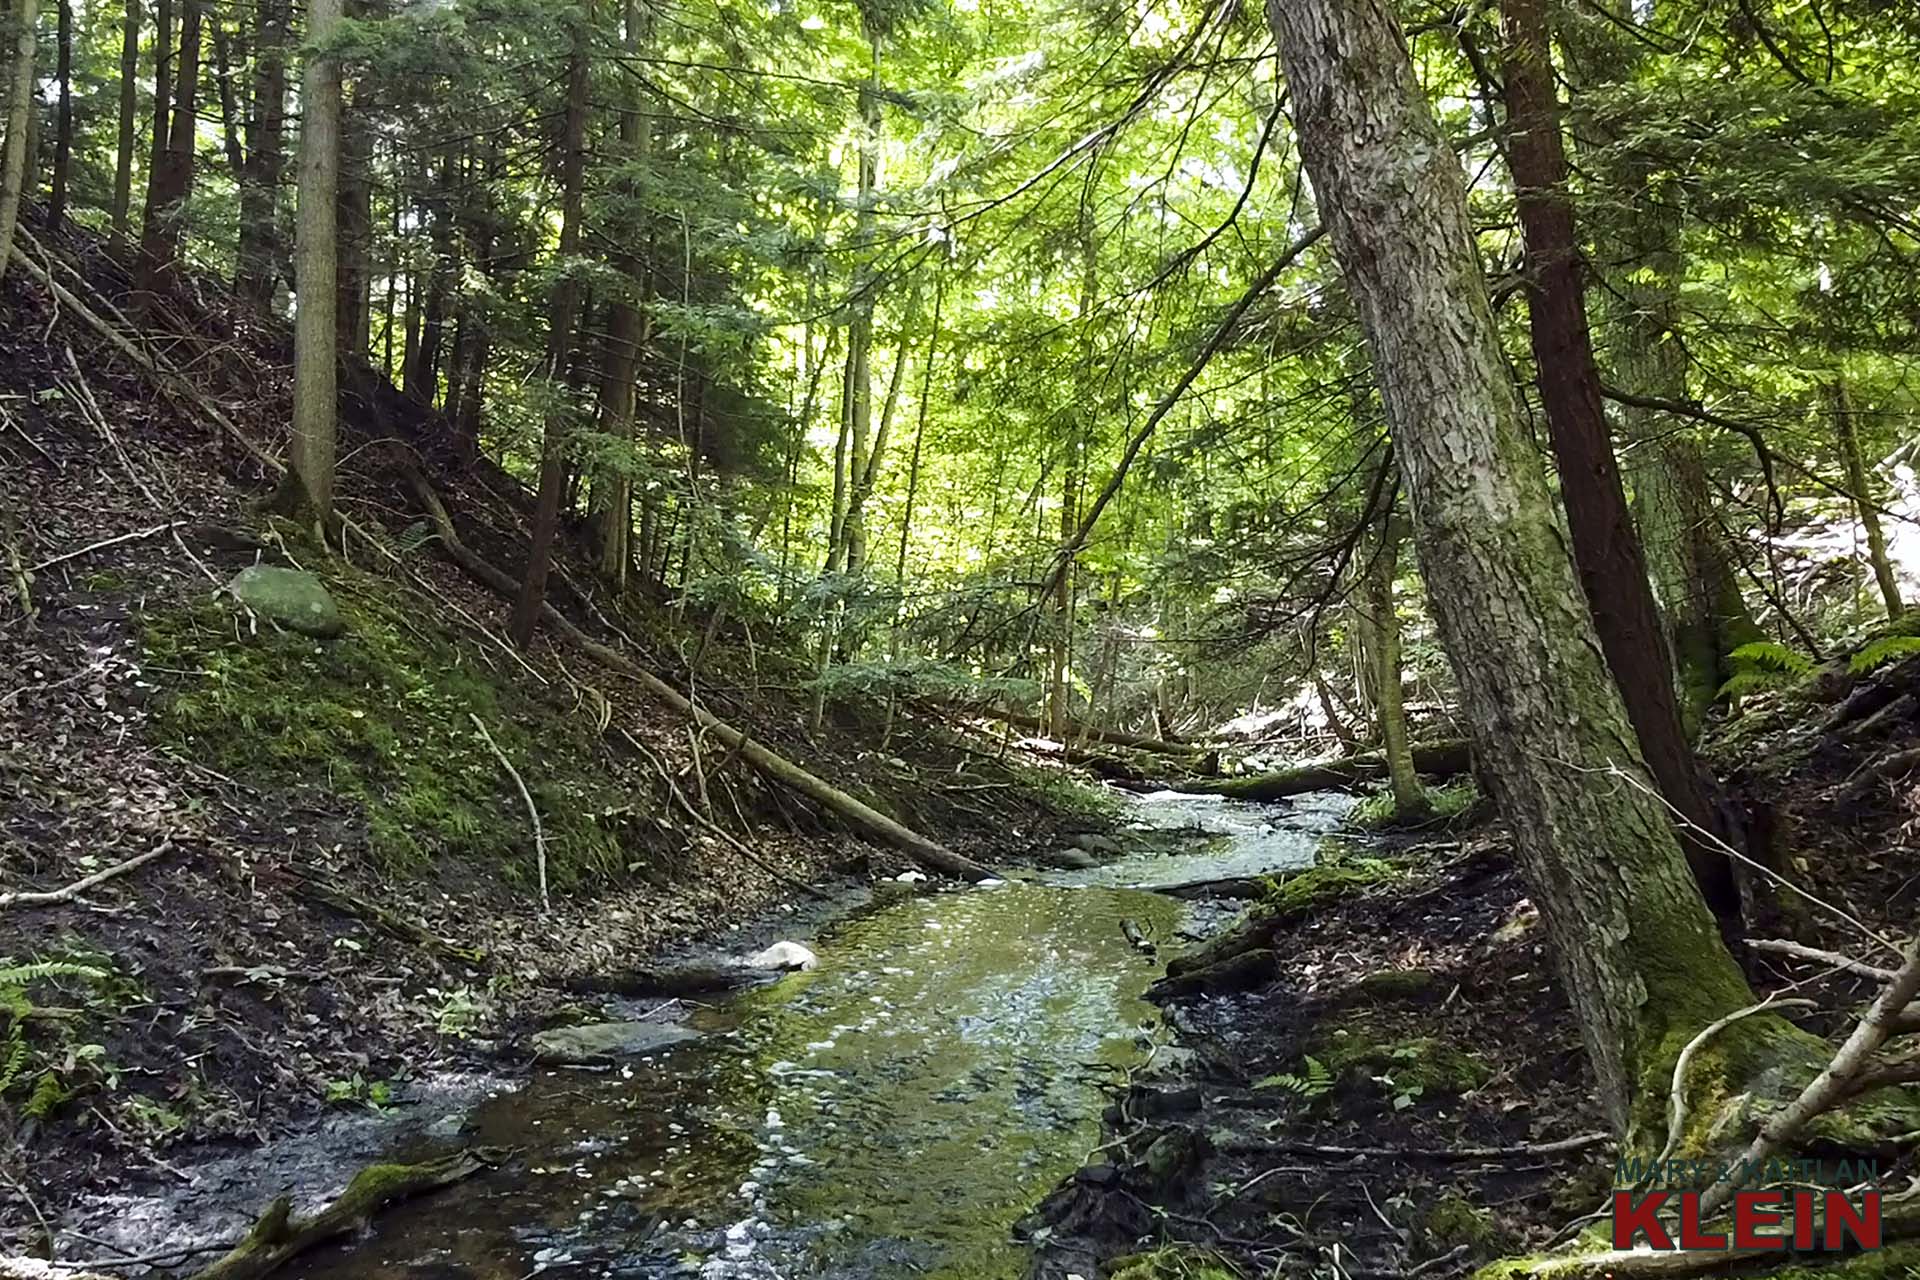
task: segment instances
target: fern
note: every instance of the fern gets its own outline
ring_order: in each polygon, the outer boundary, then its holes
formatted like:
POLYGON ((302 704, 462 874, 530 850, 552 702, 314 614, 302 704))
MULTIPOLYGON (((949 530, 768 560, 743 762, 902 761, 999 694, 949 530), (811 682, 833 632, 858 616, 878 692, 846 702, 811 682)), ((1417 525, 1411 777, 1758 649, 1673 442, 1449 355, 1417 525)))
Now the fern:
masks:
POLYGON ((27 1065, 29 1050, 23 1034, 16 1023, 6 1043, 4 1061, 0 1061, 0 1095, 4 1095, 17 1082, 27 1065))
POLYGON ((15 964, 10 957, 0 957, 0 990, 21 989, 34 982, 66 977, 78 978, 93 982, 104 981, 108 975, 102 970, 87 965, 66 961, 43 961, 15 964))
POLYGON ((1758 641, 1738 646, 1729 654, 1736 664, 1793 676, 1805 675, 1813 671, 1813 662, 1805 656, 1779 643, 1768 641, 1758 641))
POLYGON ((72 1092, 63 1085, 57 1072, 49 1069, 40 1075, 30 1096, 22 1111, 26 1117, 45 1120, 72 1092))
POLYGON ((1849 670, 1854 674, 1866 674, 1893 660, 1920 653, 1920 636, 1889 635, 1871 642, 1855 653, 1849 663, 1849 670))
POLYGON ((1298 1074, 1285 1072, 1269 1075, 1253 1082, 1255 1088, 1279 1088, 1307 1099, 1319 1098, 1330 1092, 1334 1083, 1333 1075, 1324 1063, 1311 1054, 1304 1057, 1302 1071, 1298 1074))

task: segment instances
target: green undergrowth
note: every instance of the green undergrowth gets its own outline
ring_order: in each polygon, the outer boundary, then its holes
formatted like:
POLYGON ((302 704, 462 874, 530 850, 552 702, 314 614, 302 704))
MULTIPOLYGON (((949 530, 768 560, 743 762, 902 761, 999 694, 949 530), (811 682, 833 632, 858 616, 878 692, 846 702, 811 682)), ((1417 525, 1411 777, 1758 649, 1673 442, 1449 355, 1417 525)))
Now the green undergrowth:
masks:
POLYGON ((1336 1078, 1357 1079, 1378 1087, 1398 1106, 1406 1106, 1422 1098, 1466 1093, 1489 1082, 1494 1069, 1483 1059, 1450 1040, 1439 1036, 1403 1034, 1395 1020, 1361 1012, 1318 1035, 1308 1053, 1323 1063, 1336 1078))
POLYGON ((1169 1247, 1115 1259, 1110 1265, 1108 1272, 1109 1280, 1240 1280, 1240 1275, 1223 1257, 1211 1251, 1184 1247, 1169 1247))
POLYGON ((160 745, 196 762, 259 785, 309 785, 355 802, 364 812, 372 857, 382 869, 419 873, 446 856, 486 860, 509 882, 529 883, 535 875, 534 839, 522 798, 469 718, 477 716, 525 781, 546 825, 550 880, 561 889, 620 872, 632 861, 614 825, 600 820, 629 801, 607 773, 591 707, 558 706, 498 650, 486 651, 430 621, 444 613, 395 583, 312 552, 302 561, 325 580, 347 624, 347 634, 326 642, 262 626, 255 635, 223 597, 152 609, 141 618, 148 671, 161 688, 153 728, 160 745))
POLYGON ((1279 880, 1257 906, 1256 913, 1271 920, 1290 919, 1330 905, 1379 885, 1395 882, 1406 877, 1405 869, 1388 860, 1362 853, 1356 849, 1335 843, 1328 843, 1314 866, 1279 880))
MULTIPOLYGON (((1746 1280, 1920 1280, 1920 1241, 1895 1241, 1881 1249, 1839 1257, 1824 1254, 1804 1255, 1782 1265, 1767 1266, 1766 1262, 1781 1255, 1748 1255, 1736 1258, 1718 1274, 1734 1273, 1746 1280)), ((1582 1280, 1612 1273, 1612 1269, 1582 1253, 1510 1257, 1488 1264, 1474 1272, 1471 1280, 1582 1280)), ((1602 1253, 1608 1245, 1597 1232, 1588 1238, 1593 1253, 1602 1253)))
POLYGON ((0 1110, 11 1110, 25 1120, 47 1120, 74 1098, 117 1087, 120 1072, 109 1063, 104 1027, 126 1008, 145 999, 139 985, 116 968, 112 957, 80 946, 67 946, 26 960, 0 955, 0 1110))
MULTIPOLYGON (((1481 800, 1481 794, 1475 781, 1469 774, 1445 784, 1424 789, 1430 807, 1420 826, 1450 820, 1469 810, 1481 800)), ((1349 814, 1348 821, 1357 829, 1370 831, 1395 827, 1395 803, 1391 788, 1383 788, 1362 800, 1349 814)))

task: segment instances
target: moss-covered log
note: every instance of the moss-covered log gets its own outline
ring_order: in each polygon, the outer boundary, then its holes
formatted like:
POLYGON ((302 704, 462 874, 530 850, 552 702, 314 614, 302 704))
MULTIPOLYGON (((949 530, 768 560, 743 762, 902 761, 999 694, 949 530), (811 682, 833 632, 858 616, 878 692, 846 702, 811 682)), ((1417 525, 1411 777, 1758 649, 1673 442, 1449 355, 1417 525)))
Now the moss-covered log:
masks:
POLYGON ((473 1149, 419 1164, 378 1164, 363 1169, 332 1204, 312 1217, 294 1219, 289 1198, 281 1197, 268 1206, 247 1236, 234 1249, 195 1275, 194 1280, 259 1280, 304 1252, 338 1236, 363 1227, 373 1214, 390 1205, 461 1181, 498 1162, 498 1153, 485 1149, 473 1149))
MULTIPOLYGON (((1323 763, 1252 776, 1177 784, 1175 790, 1192 794, 1207 794, 1252 801, 1274 801, 1312 792, 1347 789, 1387 776, 1385 756, 1378 752, 1366 752, 1323 763)), ((1446 740, 1412 746, 1413 765, 1419 773, 1438 778, 1448 778, 1470 771, 1472 764, 1469 744, 1463 740, 1446 740)))
MULTIPOLYGON (((1196 745, 1165 740, 1123 731, 1076 724, 1069 726, 1066 736, 1070 743, 1087 740, 1191 760, 1203 755, 1206 749, 1196 745)), ((985 709, 978 713, 1016 726, 1042 732, 1050 731, 1046 721, 1039 717, 1016 711, 993 709, 985 709)))

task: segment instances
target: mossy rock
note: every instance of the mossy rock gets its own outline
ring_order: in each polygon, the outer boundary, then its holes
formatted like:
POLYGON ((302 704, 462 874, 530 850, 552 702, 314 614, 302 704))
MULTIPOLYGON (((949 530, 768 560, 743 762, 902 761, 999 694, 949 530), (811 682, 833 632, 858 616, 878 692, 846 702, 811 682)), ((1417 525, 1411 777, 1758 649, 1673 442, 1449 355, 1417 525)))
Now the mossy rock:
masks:
POLYGON ((250 610, 271 623, 307 636, 329 639, 341 635, 346 629, 346 623, 325 583, 313 573, 297 569, 257 564, 241 570, 224 588, 250 610))
POLYGON ((1263 916, 1276 921, 1289 920, 1362 893, 1371 888, 1405 878, 1405 870, 1384 859, 1341 851, 1325 854, 1315 866, 1280 880, 1258 909, 1263 916))
POLYGON ((1429 993, 1438 986, 1442 975, 1433 970, 1422 968, 1377 970, 1362 976, 1354 985, 1357 993, 1378 1001, 1393 1001, 1412 1000, 1429 993))
POLYGON ((1446 1040, 1432 1036, 1394 1037, 1360 1019, 1336 1028, 1318 1040, 1311 1053, 1327 1065, 1336 1077, 1355 1075, 1378 1081, 1395 1096, 1423 1097, 1466 1093, 1487 1083, 1494 1075, 1492 1067, 1478 1056, 1446 1040))

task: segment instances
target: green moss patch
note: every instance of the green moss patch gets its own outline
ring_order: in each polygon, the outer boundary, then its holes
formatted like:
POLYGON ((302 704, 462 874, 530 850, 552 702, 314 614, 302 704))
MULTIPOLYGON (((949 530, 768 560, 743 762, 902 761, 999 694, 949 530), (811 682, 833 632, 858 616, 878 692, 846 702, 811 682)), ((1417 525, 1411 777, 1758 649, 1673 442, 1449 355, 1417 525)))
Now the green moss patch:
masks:
POLYGON ((1386 969, 1374 971, 1363 976, 1354 984, 1356 993, 1380 1002, 1414 1000, 1433 991, 1439 984, 1441 975, 1432 969, 1414 968, 1410 969, 1386 969))
POLYGON ((1442 1254, 1465 1244, 1474 1255, 1484 1257, 1497 1253, 1508 1246, 1508 1235, 1495 1220, 1491 1212, 1458 1193, 1449 1193, 1441 1197, 1421 1213, 1417 1223, 1425 1252, 1431 1256, 1442 1254))
POLYGON ((1325 907, 1373 887, 1403 879, 1406 872, 1391 862, 1333 846, 1324 851, 1316 865, 1279 881, 1257 909, 1259 914, 1271 920, 1283 920, 1325 907))
POLYGON ((551 880, 561 889, 623 869, 628 855, 594 817, 628 801, 608 779, 590 713, 554 707, 490 665, 476 649, 426 620, 439 614, 391 582, 315 555, 308 564, 321 573, 346 622, 345 635, 324 641, 260 626, 256 634, 230 603, 216 598, 150 612, 141 618, 148 673, 161 687, 152 729, 160 746, 255 784, 314 785, 363 808, 373 856, 384 869, 419 870, 446 855, 488 860, 511 883, 534 875, 533 837, 522 800, 469 718, 478 715, 531 789, 546 828, 551 880))
POLYGON ((1187 1248, 1165 1248, 1146 1253, 1127 1256, 1114 1260, 1108 1273, 1111 1280, 1240 1280, 1239 1273, 1221 1256, 1211 1251, 1187 1248))
POLYGON ((1494 1071, 1486 1061, 1448 1040, 1430 1035, 1403 1036, 1369 1018, 1353 1018, 1318 1037, 1311 1051, 1337 1077, 1359 1077, 1381 1088, 1401 1106, 1425 1097, 1461 1094, 1480 1087, 1491 1079, 1494 1071))

